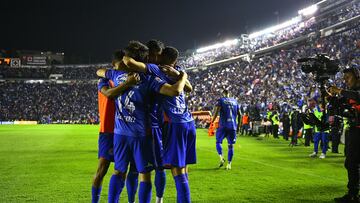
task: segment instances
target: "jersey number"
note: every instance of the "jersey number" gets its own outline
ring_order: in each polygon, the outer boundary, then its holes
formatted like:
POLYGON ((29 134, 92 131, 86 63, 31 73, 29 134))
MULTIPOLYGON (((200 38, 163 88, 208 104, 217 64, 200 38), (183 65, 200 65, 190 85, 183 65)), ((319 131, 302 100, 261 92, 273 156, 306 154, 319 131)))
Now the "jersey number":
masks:
POLYGON ((121 98, 120 96, 118 100, 120 112, 122 112, 123 109, 128 110, 130 114, 134 114, 133 113, 135 110, 135 105, 130 100, 134 93, 134 91, 129 91, 127 95, 126 96, 124 103, 125 104, 122 104, 121 99, 121 98))

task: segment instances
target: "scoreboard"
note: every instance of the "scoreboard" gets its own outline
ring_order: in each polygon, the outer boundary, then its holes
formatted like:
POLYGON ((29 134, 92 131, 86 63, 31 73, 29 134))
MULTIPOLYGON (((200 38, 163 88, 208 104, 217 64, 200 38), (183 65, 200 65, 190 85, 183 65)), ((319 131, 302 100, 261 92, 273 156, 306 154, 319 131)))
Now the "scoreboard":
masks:
POLYGON ((18 58, 0 58, 0 66, 5 66, 16 67, 20 67, 21 65, 21 60, 18 58))

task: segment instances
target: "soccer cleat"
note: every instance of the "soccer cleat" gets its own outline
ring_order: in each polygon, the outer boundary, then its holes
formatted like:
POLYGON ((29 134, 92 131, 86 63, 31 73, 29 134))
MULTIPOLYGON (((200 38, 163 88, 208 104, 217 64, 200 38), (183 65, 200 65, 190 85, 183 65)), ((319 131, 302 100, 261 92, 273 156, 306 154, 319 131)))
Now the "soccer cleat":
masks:
POLYGON ((226 170, 231 170, 231 166, 232 165, 228 164, 227 163, 226 170))
POLYGON ((323 153, 320 153, 322 154, 318 157, 321 159, 323 159, 327 156, 323 153))
POLYGON ((348 194, 344 195, 343 197, 335 198, 334 199, 335 202, 338 203, 360 203, 359 197, 357 196, 352 196, 348 194))
POLYGON ((225 159, 222 159, 221 161, 220 159, 219 168, 223 166, 225 162, 225 159))
POLYGON ((317 156, 317 154, 318 153, 314 152, 308 156, 311 157, 313 158, 317 156))

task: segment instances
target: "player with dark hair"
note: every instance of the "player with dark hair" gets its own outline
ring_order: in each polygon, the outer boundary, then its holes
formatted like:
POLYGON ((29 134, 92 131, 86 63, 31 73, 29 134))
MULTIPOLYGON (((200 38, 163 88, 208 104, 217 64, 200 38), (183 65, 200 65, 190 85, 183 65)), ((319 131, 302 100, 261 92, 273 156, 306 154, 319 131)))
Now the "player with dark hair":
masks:
MULTIPOLYGON (((151 177, 150 172, 154 169, 152 137, 149 133, 150 125, 149 121, 150 113, 153 108, 154 100, 156 92, 170 97, 178 95, 182 92, 187 78, 186 72, 180 72, 180 78, 175 84, 171 85, 157 77, 143 74, 138 75, 141 79, 140 83, 133 88, 129 89, 117 98, 116 107, 117 107, 116 116, 114 147, 115 167, 118 174, 114 174, 111 180, 114 190, 109 192, 109 202, 117 202, 124 185, 125 177, 129 162, 133 159, 140 174, 139 202, 150 202, 151 198, 151 177)), ((135 49, 131 46, 137 46, 138 44, 130 44, 125 55, 137 56, 139 61, 143 59, 144 53, 132 53, 137 52, 148 51, 142 48, 135 49)), ((107 78, 113 78, 115 82, 122 81, 126 72, 122 71, 117 71, 107 70, 105 74, 107 78)))
POLYGON ((164 48, 165 48, 163 43, 161 41, 154 39, 150 40, 146 43, 146 44, 149 49, 149 57, 148 62, 150 63, 159 64, 160 60, 160 57, 164 48))
MULTIPOLYGON (((152 107, 154 107, 150 115, 151 121, 151 128, 154 146, 154 152, 156 165, 155 170, 155 175, 154 182, 156 190, 156 203, 163 203, 163 195, 165 190, 166 180, 166 174, 164 169, 162 166, 162 156, 163 152, 162 133, 163 112, 160 107, 157 103, 152 107)), ((152 39, 154 40, 147 41, 147 45, 149 49, 149 53, 148 62, 150 63, 159 64, 162 51, 164 49, 164 45, 161 41, 152 39)), ((138 174, 136 170, 130 170, 127 176, 126 183, 127 190, 128 194, 129 202, 133 202, 134 201, 138 183, 138 174)))
MULTIPOLYGON (((184 92, 180 92, 177 96, 173 97, 165 96, 157 96, 160 106, 164 111, 166 116, 169 120, 166 133, 167 138, 164 144, 164 150, 163 163, 166 168, 171 168, 172 173, 175 181, 177 192, 177 198, 178 202, 190 202, 190 191, 188 182, 187 165, 196 163, 196 152, 195 148, 196 132, 194 121, 189 111, 185 102, 185 96, 184 92)), ((161 55, 161 64, 165 65, 162 72, 156 64, 146 64, 133 59, 129 57, 124 57, 123 62, 132 70, 145 73, 159 77, 170 84, 174 84, 179 78, 182 69, 176 65, 178 55, 178 51, 172 47, 165 47, 161 55)), ((191 85, 186 79, 186 85, 183 90, 192 91, 191 85)))
MULTIPOLYGON (((103 179, 107 172, 110 165, 110 163, 114 161, 113 152, 114 125, 115 113, 115 104, 113 98, 120 94, 132 85, 136 84, 135 78, 129 77, 126 81, 114 89, 114 81, 103 78, 99 79, 98 86, 98 105, 100 120, 100 130, 98 142, 98 156, 99 162, 96 174, 95 174, 92 185, 92 202, 94 203, 99 202, 103 179)), ((120 51, 116 51, 114 53, 113 64, 124 56, 124 52, 120 51)))
MULTIPOLYGON (((163 112, 158 103, 156 101, 153 107, 153 110, 150 115, 151 117, 151 128, 154 146, 154 152, 156 165, 155 172, 155 178, 154 182, 156 190, 156 203, 163 203, 163 197, 165 189, 166 181, 166 174, 164 169, 162 160, 163 158, 163 141, 162 130, 163 116, 163 112)), ((147 45, 149 49, 149 53, 148 62, 151 63, 158 64, 160 63, 162 51, 165 49, 164 45, 161 41, 152 39, 154 40, 147 41, 147 45)))
POLYGON ((215 112, 211 122, 213 123, 220 111, 219 127, 216 132, 216 148, 218 153, 220 157, 220 162, 219 167, 222 167, 226 160, 223 158, 221 145, 224 138, 227 138, 228 146, 228 163, 226 167, 227 171, 231 169, 231 164, 234 151, 233 146, 236 141, 236 133, 239 132, 241 115, 240 114, 240 109, 238 103, 234 98, 230 97, 229 91, 225 89, 223 92, 223 96, 217 101, 215 112), (236 117, 238 120, 238 124, 236 124, 236 117))

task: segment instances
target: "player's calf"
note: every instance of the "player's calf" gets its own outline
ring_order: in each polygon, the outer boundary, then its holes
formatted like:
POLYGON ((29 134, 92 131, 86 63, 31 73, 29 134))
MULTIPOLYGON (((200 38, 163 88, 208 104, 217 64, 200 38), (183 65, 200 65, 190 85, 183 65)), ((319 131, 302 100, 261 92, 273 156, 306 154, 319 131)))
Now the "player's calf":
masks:
POLYGON ((139 194, 139 203, 150 203, 151 199, 152 186, 151 179, 151 173, 149 172, 145 173, 140 173, 139 176, 140 181, 139 194))
POLYGON ((189 203, 190 201, 190 191, 187 174, 186 173, 186 167, 181 168, 177 167, 172 167, 171 170, 175 181, 177 193, 177 202, 185 203, 189 203))
POLYGON ((135 202, 135 198, 138 185, 138 180, 139 174, 136 169, 137 168, 132 165, 134 164, 130 164, 130 169, 127 175, 126 180, 126 185, 128 196, 128 201, 129 203, 133 203, 135 202))
POLYGON ((95 203, 99 202, 102 188, 102 183, 103 179, 106 174, 110 164, 110 161, 107 160, 103 158, 100 158, 99 161, 98 168, 93 180, 92 189, 92 202, 95 203))
POLYGON ((108 200, 109 203, 118 203, 121 192, 125 184, 126 172, 121 172, 117 170, 114 170, 114 172, 111 178, 110 179, 109 187, 108 200))
POLYGON ((110 165, 110 161, 107 160, 103 158, 100 158, 96 174, 95 175, 93 181, 93 186, 96 187, 100 187, 102 183, 102 181, 107 172, 110 165))
POLYGON ((166 179, 166 175, 165 170, 161 168, 162 169, 156 169, 155 176, 155 182, 154 180, 156 191, 156 203, 162 203, 163 201, 163 196, 165 189, 166 179))

